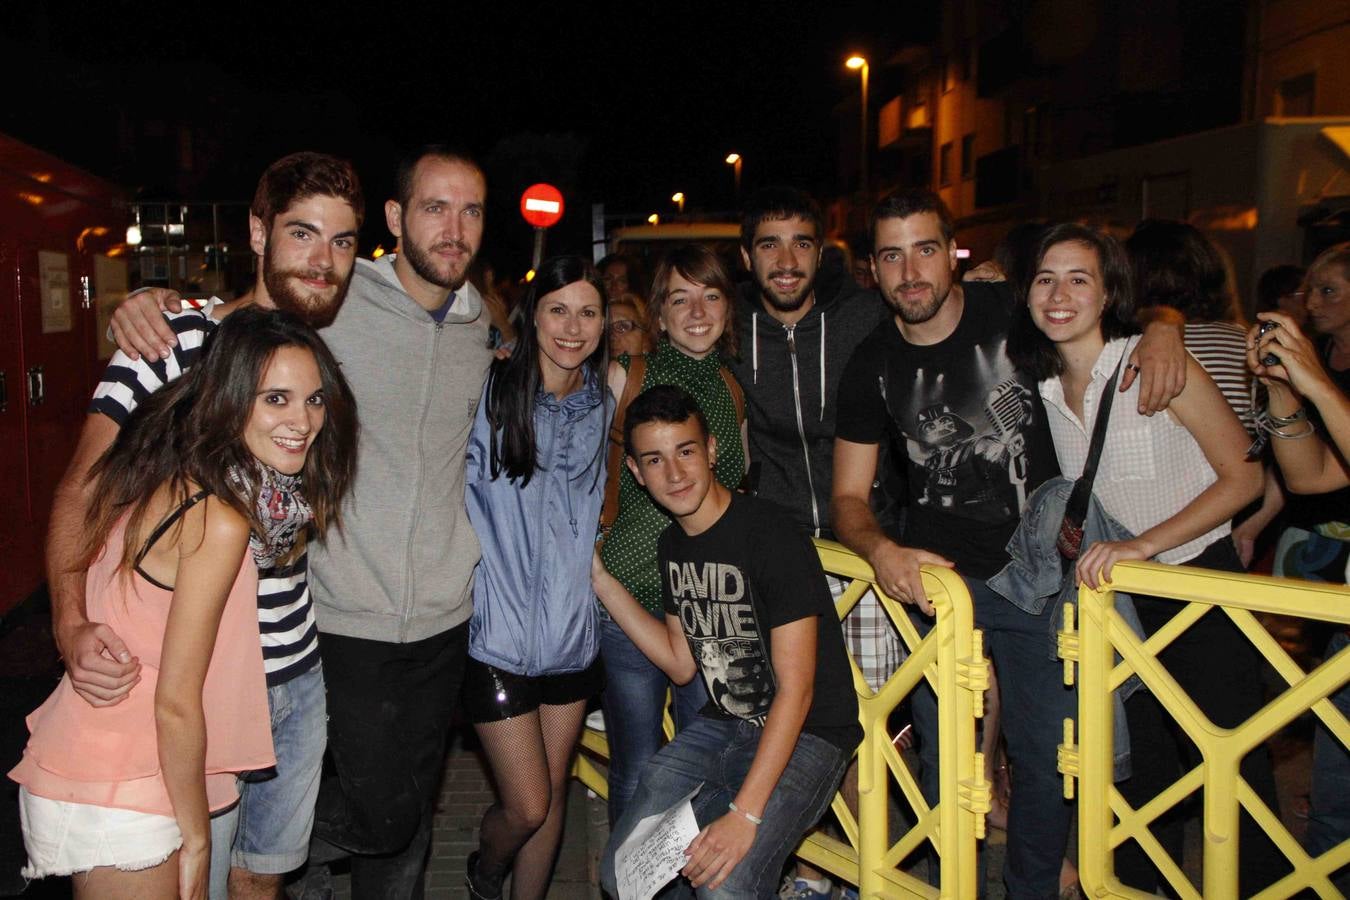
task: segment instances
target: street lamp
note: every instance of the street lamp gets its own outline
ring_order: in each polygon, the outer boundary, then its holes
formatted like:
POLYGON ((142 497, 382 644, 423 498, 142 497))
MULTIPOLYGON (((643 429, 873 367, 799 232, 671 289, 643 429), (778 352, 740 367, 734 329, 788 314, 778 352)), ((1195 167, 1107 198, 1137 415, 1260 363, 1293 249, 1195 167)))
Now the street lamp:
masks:
POLYGON ((861 81, 860 151, 860 191, 866 194, 868 183, 868 150, 867 143, 868 121, 868 89, 869 67, 868 61, 860 55, 854 55, 845 61, 846 68, 860 71, 861 81))
POLYGON ((685 199, 685 195, 681 192, 677 192, 672 195, 671 199, 677 206, 679 213, 683 214, 685 199))
POLYGON ((725 159, 726 164, 733 166, 736 204, 739 205, 741 178, 742 158, 738 153, 732 152, 727 155, 725 159))
POLYGON ((659 214, 653 213, 648 216, 647 219, 648 223, 654 225, 659 224, 659 214))

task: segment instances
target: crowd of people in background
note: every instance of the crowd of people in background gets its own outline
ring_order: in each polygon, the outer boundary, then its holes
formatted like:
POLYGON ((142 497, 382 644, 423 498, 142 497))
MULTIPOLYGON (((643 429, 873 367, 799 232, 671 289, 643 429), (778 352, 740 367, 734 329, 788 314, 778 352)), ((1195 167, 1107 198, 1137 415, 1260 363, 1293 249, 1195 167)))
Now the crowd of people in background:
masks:
MULTIPOLYGON (((1261 274, 1249 320, 1223 251, 1188 222, 1145 220, 1129 231, 1077 223, 1024 223, 1011 230, 989 262, 963 272, 952 215, 929 189, 900 190, 877 201, 865 235, 831 245, 818 203, 793 187, 762 189, 744 207, 738 261, 691 242, 655 258, 553 256, 521 287, 504 281, 480 258, 487 182, 471 155, 430 145, 401 160, 384 218, 399 250, 370 261, 355 252, 365 202, 351 165, 320 153, 287 155, 262 174, 249 217, 258 280, 240 299, 189 304, 168 290, 135 291, 112 318, 116 343, 53 511, 48 557, 55 635, 68 673, 30 720, 31 738, 18 768, 29 877, 72 875, 75 896, 238 897, 331 896, 330 861, 348 857, 354 898, 422 897, 437 791, 454 716, 472 723, 498 789, 464 875, 474 900, 545 897, 561 838, 568 774, 588 710, 609 741, 610 833, 601 886, 618 896, 617 850, 641 820, 691 795, 700 831, 666 896, 857 896, 788 854, 839 792, 856 809, 857 692, 879 690, 902 664, 907 650, 872 590, 839 622, 834 605, 849 583, 824 573, 809 539, 837 539, 864 559, 922 636, 935 622, 920 568, 954 568, 968 588, 994 671, 981 743, 1008 849, 1002 879, 1011 898, 1077 896, 1068 843, 1074 816, 1056 767, 1063 720, 1077 714, 1050 641, 1077 584, 1099 585, 1126 559, 1345 582, 1350 531, 1350 244, 1261 274), (669 691, 676 737, 661 730, 669 691)), ((1238 726, 1266 703, 1261 655, 1221 610, 1210 610, 1160 653, 1161 662, 1217 727, 1238 726)), ((1148 690, 1131 686, 1118 696, 1130 751, 1114 773, 1122 796, 1137 808, 1196 765, 1197 751, 1148 690)), ((1321 853, 1350 838, 1350 755, 1323 727, 1315 740, 1308 848, 1321 853)), ((890 726, 917 763, 924 800, 938 802, 937 696, 921 682, 890 726)), ((1239 834, 1243 896, 1274 883, 1289 867, 1246 809, 1239 834)), ((1179 606, 1161 598, 1117 595, 1118 609, 1141 638, 1167 628, 1179 606)), ((1133 840, 1117 850, 1115 872, 1129 887, 1155 891, 1162 873, 1133 840)), ((1241 776, 1272 813, 1281 806, 1264 744, 1242 761, 1241 776)), ((1155 821, 1157 842, 1180 863, 1185 807, 1155 821)), ((1330 657, 1348 645, 1344 629, 1313 636, 1330 657)), ((1350 687, 1331 698, 1350 715, 1350 687)))

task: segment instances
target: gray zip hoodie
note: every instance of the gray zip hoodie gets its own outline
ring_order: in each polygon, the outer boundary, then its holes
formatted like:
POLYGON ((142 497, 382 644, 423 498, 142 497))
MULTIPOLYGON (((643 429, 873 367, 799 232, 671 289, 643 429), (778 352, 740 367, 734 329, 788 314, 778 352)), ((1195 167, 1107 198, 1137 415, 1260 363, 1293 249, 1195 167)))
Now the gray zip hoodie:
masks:
POLYGON ((374 262, 359 259, 348 296, 335 322, 321 333, 337 358, 357 400, 361 431, 357 476, 343 508, 344 534, 331 530, 326 543, 310 546, 311 581, 319 632, 404 644, 431 637, 467 621, 471 614, 473 577, 480 546, 467 518, 464 497, 465 453, 483 380, 492 357, 481 295, 466 281, 442 324, 438 323, 403 290, 394 271, 391 255, 374 262))

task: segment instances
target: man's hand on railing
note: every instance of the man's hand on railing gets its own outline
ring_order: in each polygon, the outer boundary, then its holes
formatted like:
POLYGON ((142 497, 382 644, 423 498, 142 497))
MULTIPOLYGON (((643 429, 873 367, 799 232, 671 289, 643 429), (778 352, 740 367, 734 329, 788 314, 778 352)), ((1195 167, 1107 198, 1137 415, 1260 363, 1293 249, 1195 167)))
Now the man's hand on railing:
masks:
POLYGON ((925 564, 953 568, 954 564, 940 555, 926 551, 902 547, 890 541, 883 541, 874 550, 869 561, 874 571, 876 582, 887 595, 900 602, 915 605, 926 615, 933 615, 934 609, 923 588, 920 567, 925 564))

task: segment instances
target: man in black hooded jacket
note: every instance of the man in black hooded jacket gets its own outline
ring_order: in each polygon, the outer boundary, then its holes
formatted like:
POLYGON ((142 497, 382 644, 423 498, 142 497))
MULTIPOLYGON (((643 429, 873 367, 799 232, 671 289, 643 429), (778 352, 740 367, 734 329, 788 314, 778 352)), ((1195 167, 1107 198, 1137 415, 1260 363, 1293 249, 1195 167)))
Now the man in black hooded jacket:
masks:
POLYGON ((758 468, 758 494, 790 509, 800 527, 817 537, 831 537, 828 505, 831 491, 836 390, 844 368, 854 349, 888 313, 877 291, 860 289, 843 268, 822 269, 823 225, 819 208, 809 196, 790 188, 768 188, 752 198, 744 214, 741 236, 743 258, 754 279, 742 294, 736 311, 741 353, 730 365, 746 396, 751 464, 758 468))
MULTIPOLYGON (((812 536, 832 538, 829 507, 832 486, 836 393, 844 369, 855 348, 889 313, 878 292, 859 288, 843 266, 822 267, 824 225, 818 205, 809 196, 792 188, 768 188, 753 196, 743 215, 741 238, 743 259, 754 279, 741 294, 736 310, 741 356, 728 362, 745 394, 750 458, 757 494, 790 510, 795 525, 812 536)), ((873 691, 878 689, 902 662, 898 636, 870 591, 845 621, 844 633, 847 646, 873 691)), ((801 870, 794 895, 808 898, 829 892, 829 881, 804 882, 816 873, 801 870)), ((882 490, 880 484, 874 493, 879 521, 898 530, 898 522, 887 520, 885 496, 903 499, 903 490, 882 490)), ((848 581, 830 578, 837 597, 848 581)), ((899 472, 901 467, 879 466, 878 473, 899 472)))

